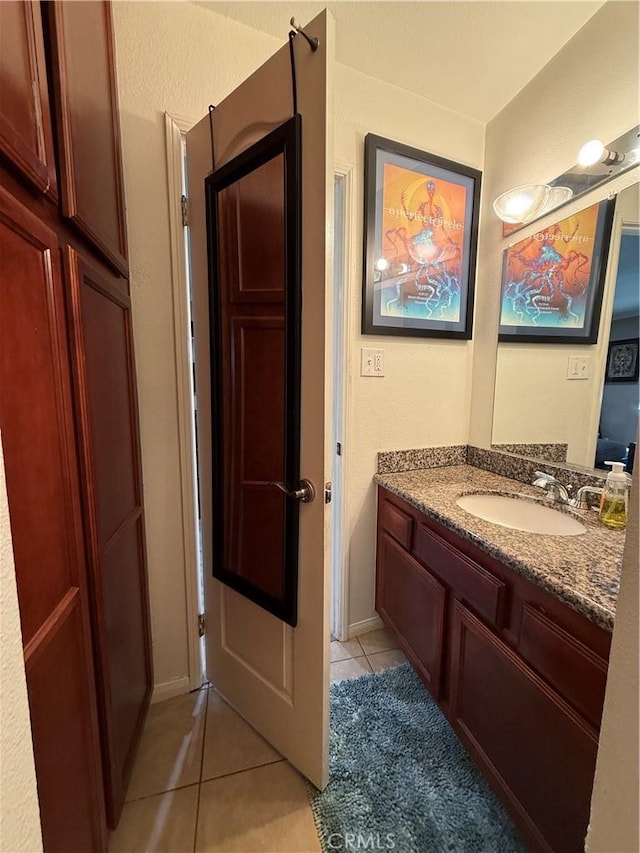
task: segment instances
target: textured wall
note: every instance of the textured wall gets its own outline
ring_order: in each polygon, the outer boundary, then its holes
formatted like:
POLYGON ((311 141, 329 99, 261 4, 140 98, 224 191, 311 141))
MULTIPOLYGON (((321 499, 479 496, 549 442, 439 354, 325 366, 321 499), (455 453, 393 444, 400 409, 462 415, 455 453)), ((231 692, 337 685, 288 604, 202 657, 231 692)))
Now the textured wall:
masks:
POLYGON ((36 853, 42 849, 40 822, 23 656, 19 613, 2 450, 0 444, 0 625, 2 634, 0 652, 0 852, 9 853, 36 853))
MULTIPOLYGON (((140 406, 150 585, 156 683, 166 683, 186 676, 187 660, 173 326, 165 171, 164 110, 199 119, 211 102, 218 102, 277 48, 281 41, 189 3, 116 3, 114 10, 132 273, 131 277, 140 406)), ((355 166, 352 267, 348 288, 351 311, 348 362, 350 440, 346 449, 351 576, 350 622, 373 618, 375 515, 372 478, 377 450, 466 441, 469 398, 469 344, 454 342, 362 338, 359 333, 362 240, 363 142, 365 132, 376 132, 480 168, 483 155, 483 125, 342 66, 336 66, 335 139, 337 161, 355 166), (385 348, 387 376, 383 379, 359 378, 359 348, 363 344, 385 348)))
MULTIPOLYGON (((509 240, 501 240, 501 224, 491 209, 493 199, 507 189, 524 183, 551 180, 575 164, 577 151, 585 141, 596 136, 608 142, 638 123, 638 12, 636 3, 609 2, 599 10, 575 36, 486 127, 485 189, 481 221, 470 432, 470 443, 488 446, 491 441, 502 252, 510 243, 528 236, 551 222, 553 215, 525 228, 509 240)), ((568 353, 591 354, 595 378, 599 356, 594 347, 578 346, 538 345, 536 352, 545 354, 543 368, 550 380, 545 392, 549 416, 566 420, 565 396, 571 394, 583 417, 599 407, 599 380, 568 382, 561 377, 566 375, 568 353)), ((628 173, 582 200, 577 201, 562 210, 567 215, 605 197, 618 187, 627 185, 633 176, 628 173)), ((513 397, 516 418, 518 401, 522 402, 523 420, 526 415, 524 393, 513 397)), ((584 451, 584 442, 576 454, 584 451)), ((560 435, 562 425, 553 435, 560 435)))
POLYGON ((178 681, 188 676, 188 664, 180 469, 178 437, 176 367, 169 234, 164 111, 197 120, 206 113, 209 103, 217 103, 279 47, 278 40, 187 2, 115 2, 114 13, 131 270, 131 284, 139 398, 147 547, 155 677, 156 685, 178 681))
POLYGON ((376 468, 376 452, 383 450, 466 443, 469 413, 471 344, 464 341, 364 336, 360 332, 362 269, 364 161, 364 136, 370 131, 481 170, 484 151, 484 125, 402 90, 369 77, 343 65, 337 65, 335 75, 335 150, 337 162, 354 166, 354 187, 350 277, 345 287, 349 297, 349 353, 346 367, 348 402, 348 430, 345 450, 349 552, 349 623, 353 625, 374 617, 375 547, 375 487, 371 480, 376 468), (385 350, 385 378, 360 377, 360 349, 364 346, 385 350))

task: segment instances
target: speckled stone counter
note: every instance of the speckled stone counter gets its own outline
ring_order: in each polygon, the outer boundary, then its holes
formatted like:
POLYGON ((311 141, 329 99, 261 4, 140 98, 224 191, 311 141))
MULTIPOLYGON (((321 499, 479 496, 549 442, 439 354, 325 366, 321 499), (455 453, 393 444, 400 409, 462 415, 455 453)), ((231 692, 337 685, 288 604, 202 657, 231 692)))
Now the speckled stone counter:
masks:
MULTIPOLYGON (((466 539, 514 570, 547 590, 592 621, 609 630, 613 628, 625 533, 606 529, 599 523, 595 512, 563 510, 572 513, 586 525, 587 531, 579 536, 555 536, 521 532, 479 519, 458 506, 455 501, 462 495, 477 492, 490 492, 522 495, 541 500, 541 491, 529 485, 465 464, 448 467, 375 475, 374 480, 425 514, 466 539)), ((559 510, 564 508, 543 498, 545 504, 559 510)))

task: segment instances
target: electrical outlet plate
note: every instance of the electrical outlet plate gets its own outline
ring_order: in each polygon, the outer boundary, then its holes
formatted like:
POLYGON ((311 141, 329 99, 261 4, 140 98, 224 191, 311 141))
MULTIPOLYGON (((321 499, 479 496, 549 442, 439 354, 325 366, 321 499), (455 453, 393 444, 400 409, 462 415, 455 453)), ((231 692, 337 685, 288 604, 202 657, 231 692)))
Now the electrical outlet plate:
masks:
POLYGON ((585 380, 590 378, 590 356, 586 355, 582 356, 574 355, 570 355, 568 359, 567 380, 585 380))
POLYGON ((379 349, 361 348, 361 376, 384 377, 384 350, 379 349))

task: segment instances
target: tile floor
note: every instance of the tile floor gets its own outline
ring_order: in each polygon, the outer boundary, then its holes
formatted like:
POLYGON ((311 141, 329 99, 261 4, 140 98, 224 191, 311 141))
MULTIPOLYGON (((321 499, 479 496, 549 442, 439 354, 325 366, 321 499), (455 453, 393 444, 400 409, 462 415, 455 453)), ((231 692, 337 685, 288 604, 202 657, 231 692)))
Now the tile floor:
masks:
MULTIPOLYGON (((151 706, 120 823, 110 840, 110 853, 230 853, 317 853, 320 848, 303 778, 211 688, 198 691, 151 706)), ((405 661, 388 631, 381 629, 344 643, 331 641, 331 681, 346 680, 370 671, 377 672, 405 661)))

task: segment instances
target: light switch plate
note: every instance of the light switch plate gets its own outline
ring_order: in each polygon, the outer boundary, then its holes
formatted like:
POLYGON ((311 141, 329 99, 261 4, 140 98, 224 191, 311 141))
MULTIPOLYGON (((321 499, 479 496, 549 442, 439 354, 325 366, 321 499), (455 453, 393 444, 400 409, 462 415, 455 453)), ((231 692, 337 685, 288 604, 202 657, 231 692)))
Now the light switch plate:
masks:
POLYGON ((590 378, 590 356, 586 355, 582 356, 570 355, 568 359, 567 380, 585 380, 590 378))
POLYGON ((385 375, 384 370, 384 350, 379 349, 361 348, 361 376, 383 377, 385 375))

